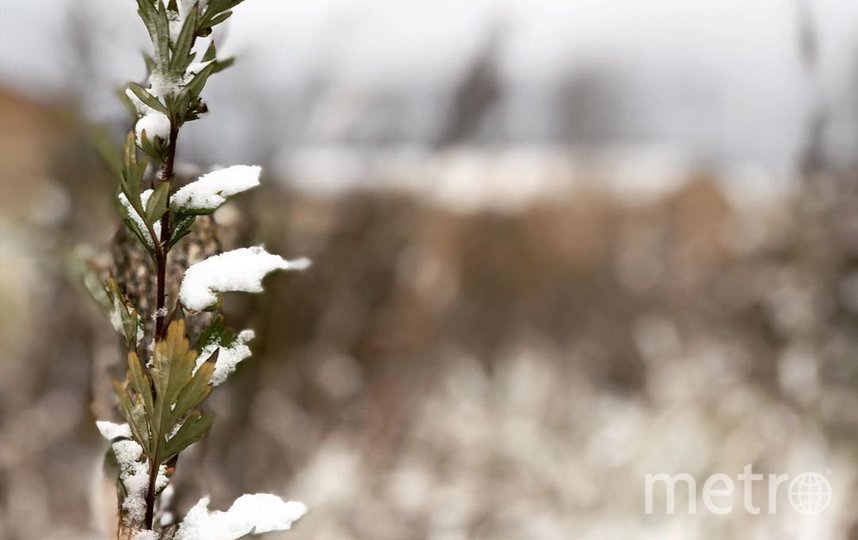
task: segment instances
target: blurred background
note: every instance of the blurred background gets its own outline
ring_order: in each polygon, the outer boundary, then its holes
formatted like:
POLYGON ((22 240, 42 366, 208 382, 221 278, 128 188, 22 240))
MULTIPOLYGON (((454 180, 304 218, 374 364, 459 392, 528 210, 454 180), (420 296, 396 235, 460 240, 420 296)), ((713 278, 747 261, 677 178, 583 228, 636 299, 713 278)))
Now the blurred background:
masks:
MULTIPOLYGON (((219 417, 209 438, 181 458, 176 479, 178 516, 205 493, 220 510, 243 492, 271 491, 304 501, 312 511, 287 538, 299 540, 858 539, 858 54, 858 4, 850 0, 433 0, 248 0, 217 38, 224 54, 239 56, 235 67, 212 79, 205 94, 211 113, 181 131, 179 175, 189 178, 216 165, 264 164, 263 187, 216 214, 224 247, 263 243, 273 252, 315 260, 308 273, 270 276, 266 294, 228 296, 225 311, 233 327, 256 329, 255 355, 208 401, 219 417), (731 515, 644 513, 644 477, 648 473, 736 476, 748 464, 761 474, 818 472, 830 479, 834 496, 826 512, 812 519, 791 510, 782 491, 778 514, 756 516, 743 511, 740 490, 731 515)), ((147 38, 131 0, 3 0, 0 4, 0 452, 0 539, 98 539, 106 507, 100 464, 107 446, 94 429, 94 402, 109 392, 106 367, 120 359, 119 341, 77 281, 74 260, 103 257, 119 224, 111 200, 115 183, 94 150, 96 128, 118 140, 132 124, 115 95, 128 80, 143 81, 147 38)))

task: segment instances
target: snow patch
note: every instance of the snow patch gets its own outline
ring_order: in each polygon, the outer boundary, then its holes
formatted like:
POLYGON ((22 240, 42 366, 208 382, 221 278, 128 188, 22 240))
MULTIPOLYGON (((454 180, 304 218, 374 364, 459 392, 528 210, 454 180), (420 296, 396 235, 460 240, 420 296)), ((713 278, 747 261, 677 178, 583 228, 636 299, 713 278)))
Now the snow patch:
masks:
POLYGON ((180 300, 185 307, 197 311, 205 310, 217 302, 217 293, 222 292, 237 291, 258 293, 263 291, 262 280, 268 273, 277 270, 303 270, 310 266, 311 262, 305 258, 289 261, 277 255, 270 254, 261 246, 246 248, 242 248, 216 255, 193 265, 186 271, 180 287, 180 300))
POLYGON ((208 513, 209 497, 202 498, 190 511, 176 533, 175 540, 237 540, 251 533, 261 533, 287 530, 306 513, 307 509, 303 503, 295 501, 285 501, 277 496, 269 494, 255 494, 240 496, 226 512, 217 511, 208 513))
MULTIPOLYGON (((122 504, 122 509, 129 519, 136 522, 141 522, 145 518, 146 504, 145 499, 149 481, 148 474, 149 465, 147 460, 140 460, 143 456, 143 448, 135 441, 129 439, 113 442, 112 447, 120 472, 119 477, 125 488, 126 494, 122 504)), ((166 475, 166 465, 161 465, 156 481, 156 492, 164 489, 169 481, 166 475)))
MULTIPOLYGON (((148 230, 143 219, 131 205, 130 202, 124 193, 119 193, 118 198, 120 203, 126 210, 132 220, 143 234, 149 248, 154 247, 153 240, 148 233, 148 230)), ((144 209, 153 192, 152 188, 141 192, 141 203, 144 209)), ((160 221, 156 221, 152 226, 157 237, 160 238, 161 226, 160 221)))
POLYGON ((199 368, 214 352, 219 350, 218 356, 215 364, 215 368, 210 381, 213 386, 218 386, 224 382, 230 374, 236 371, 237 364, 253 355, 247 343, 255 337, 253 330, 244 330, 239 334, 231 345, 227 346, 222 346, 216 342, 208 344, 199 354, 196 363, 196 368, 199 368))
MULTIPOLYGON (((159 137, 165 142, 169 141, 171 126, 170 120, 165 114, 150 107, 137 97, 130 89, 126 89, 126 95, 136 109, 138 116, 138 120, 135 125, 136 142, 139 147, 142 142, 142 135, 145 130, 148 141, 153 142, 155 137, 159 137)), ((153 73, 149 77, 150 87, 146 90, 155 97, 160 98, 175 93, 178 87, 177 83, 168 82, 165 78, 153 73)))
POLYGON ((171 127, 171 123, 169 119, 165 114, 153 110, 140 118, 135 125, 135 129, 136 139, 138 146, 142 145, 144 132, 148 141, 154 143, 156 137, 160 138, 163 142, 169 141, 171 127))
POLYGON ((197 180, 181 188, 172 196, 171 203, 173 208, 178 210, 182 209, 200 212, 209 212, 213 211, 223 204, 229 197, 258 186, 262 167, 256 166, 237 165, 214 171, 202 176, 197 180))
POLYGON ((96 421, 96 426, 103 438, 105 438, 108 442, 118 438, 131 438, 131 433, 129 425, 127 423, 119 424, 108 421, 96 421))

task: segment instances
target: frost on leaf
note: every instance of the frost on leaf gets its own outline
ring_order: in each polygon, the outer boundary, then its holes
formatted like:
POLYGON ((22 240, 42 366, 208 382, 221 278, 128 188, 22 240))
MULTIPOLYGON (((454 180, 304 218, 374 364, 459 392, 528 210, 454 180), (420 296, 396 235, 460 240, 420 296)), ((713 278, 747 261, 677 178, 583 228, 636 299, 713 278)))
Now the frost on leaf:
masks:
POLYGON ((216 339, 210 342, 203 348, 198 357, 196 368, 200 367, 202 363, 216 352, 218 353, 213 373, 210 382, 214 388, 225 382, 228 376, 235 371, 238 364, 252 355, 248 344, 255 336, 253 330, 243 330, 231 341, 222 342, 216 339))
MULTIPOLYGON (((144 449, 135 441, 126 439, 112 443, 112 449, 118 465, 120 473, 119 478, 124 487, 124 498, 121 506, 124 519, 132 523, 140 523, 145 516, 146 506, 145 498, 149 482, 149 469, 148 460, 142 459, 144 455, 144 449)), ((164 489, 169 482, 166 472, 166 466, 160 465, 156 481, 156 492, 164 489)))
POLYGON ((204 214, 211 213, 224 203, 229 197, 258 186, 261 168, 257 166, 238 165, 211 172, 202 176, 197 180, 179 189, 172 197, 171 204, 175 210, 193 214, 204 214))
MULTIPOLYGON (((124 496, 121 502, 121 506, 124 520, 131 523, 138 523, 144 518, 146 507, 145 498, 149 480, 149 461, 143 457, 145 453, 142 446, 130 438, 132 434, 129 424, 119 424, 108 421, 97 421, 96 426, 103 437, 112 443, 111 449, 119 470, 119 479, 124 488, 124 496)), ((160 491, 166 487, 169 481, 167 474, 166 467, 161 465, 156 481, 156 490, 160 491)))
POLYGON ((242 248, 216 255, 193 265, 186 271, 180 288, 180 299, 184 307, 198 311, 206 310, 217 302, 217 293, 235 291, 259 293, 263 291, 262 280, 268 273, 277 270, 303 270, 310 266, 310 261, 305 258, 290 261, 271 253, 260 247, 242 248))
POLYGON ((107 304, 108 310, 107 314, 112 325, 119 334, 124 337, 127 346, 132 347, 143 339, 143 330, 138 313, 122 293, 115 279, 111 277, 106 280, 102 291, 107 304))
POLYGON ((285 501, 277 496, 269 494, 255 494, 240 496, 226 512, 219 511, 209 512, 207 508, 209 501, 207 497, 200 500, 189 512, 177 532, 174 540, 237 540, 251 533, 262 533, 287 530, 306 513, 307 509, 303 503, 295 501, 285 501))
MULTIPOLYGON (((154 241, 148 231, 145 221, 140 215, 132 206, 128 198, 124 193, 119 193, 118 198, 123 215, 128 218, 137 229, 136 234, 142 238, 151 249, 154 245, 154 241)), ((150 198, 154 192, 151 188, 140 193, 140 200, 144 209, 147 206, 150 198)), ((161 229, 161 223, 156 221, 152 226, 156 236, 160 237, 161 229)))

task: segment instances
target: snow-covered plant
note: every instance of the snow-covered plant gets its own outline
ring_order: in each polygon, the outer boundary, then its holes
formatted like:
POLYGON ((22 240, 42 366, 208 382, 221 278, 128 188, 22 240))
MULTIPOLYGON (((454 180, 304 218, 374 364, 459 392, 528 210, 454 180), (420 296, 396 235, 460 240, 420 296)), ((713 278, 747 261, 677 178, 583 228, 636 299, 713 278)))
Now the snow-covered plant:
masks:
POLYGON ((173 489, 168 487, 180 453, 205 436, 214 418, 203 406, 212 389, 225 381, 238 363, 249 357, 253 331, 230 332, 219 313, 220 293, 231 291, 261 292, 263 276, 277 269, 296 270, 308 267, 307 259, 288 261, 257 246, 218 254, 188 266, 171 281, 171 254, 193 230, 196 221, 218 209, 228 198, 259 185, 260 168, 241 165, 214 171, 180 187, 173 173, 179 134, 184 124, 197 119, 208 109, 200 96, 210 76, 229 66, 230 60, 219 60, 211 29, 228 19, 241 0, 137 0, 140 15, 153 42, 154 54, 145 57, 149 73, 147 86, 131 83, 125 93, 136 114, 136 126, 127 134, 121 159, 115 165, 119 178, 117 204, 124 226, 137 243, 150 272, 137 273, 149 283, 132 284, 113 274, 92 290, 109 315, 127 350, 126 379, 114 383, 119 409, 127 423, 98 422, 98 429, 112 444, 108 456, 117 466, 119 528, 116 536, 123 540, 234 540, 250 534, 287 529, 306 512, 304 505, 267 494, 243 495, 226 512, 208 512, 208 498, 203 498, 179 524, 158 513, 173 489))

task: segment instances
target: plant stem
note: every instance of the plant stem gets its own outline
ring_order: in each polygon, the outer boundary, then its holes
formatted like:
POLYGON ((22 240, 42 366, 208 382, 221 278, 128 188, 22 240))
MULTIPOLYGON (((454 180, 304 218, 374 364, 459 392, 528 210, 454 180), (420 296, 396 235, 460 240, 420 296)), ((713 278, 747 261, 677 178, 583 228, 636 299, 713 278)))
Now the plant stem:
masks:
POLYGON ((158 473, 161 465, 158 463, 158 459, 154 459, 149 462, 150 464, 147 493, 146 498, 145 528, 151 530, 153 526, 154 514, 155 493, 158 473))
MULTIPOLYGON (((156 251, 157 275, 156 308, 156 325, 154 338, 156 342, 165 336, 165 327, 166 283, 166 272, 170 235, 170 216, 169 205, 171 193, 167 196, 167 210, 161 218, 161 226, 160 249, 156 251)), ((168 182, 172 181, 176 150, 176 145, 178 134, 178 126, 174 120, 171 127, 168 154, 158 173, 159 182, 168 182)))
MULTIPOLYGON (((165 333, 166 277, 167 260, 169 251, 169 241, 171 236, 170 225, 170 201, 171 193, 168 192, 167 201, 167 209, 161 218, 160 247, 155 250, 157 267, 156 306, 156 319, 154 343, 164 338, 165 333)), ((149 476, 146 498, 145 527, 151 531, 153 525, 157 478, 160 466, 157 454, 150 462, 149 476)), ((168 154, 158 173, 157 177, 158 183, 172 182, 178 134, 178 125, 174 120, 171 125, 168 154)))

